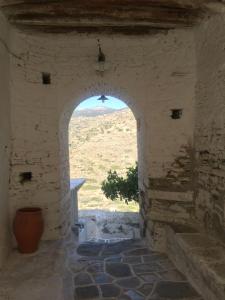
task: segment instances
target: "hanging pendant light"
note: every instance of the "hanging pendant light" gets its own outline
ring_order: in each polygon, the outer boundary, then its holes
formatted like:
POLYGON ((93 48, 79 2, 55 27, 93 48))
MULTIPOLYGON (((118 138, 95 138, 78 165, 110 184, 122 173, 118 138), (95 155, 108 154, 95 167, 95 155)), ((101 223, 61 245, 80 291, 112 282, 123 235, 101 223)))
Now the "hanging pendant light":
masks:
POLYGON ((102 77, 104 73, 105 72, 106 62, 106 57, 102 50, 101 43, 100 45, 100 41, 98 38, 98 53, 97 60, 96 71, 98 71, 101 75, 102 77))
POLYGON ((102 101, 102 103, 103 103, 108 100, 109 100, 105 95, 101 95, 97 100, 102 101))
POLYGON ((100 43, 100 40, 98 40, 98 51, 99 49, 98 56, 98 62, 101 63, 105 63, 106 59, 105 55, 102 50, 100 43))

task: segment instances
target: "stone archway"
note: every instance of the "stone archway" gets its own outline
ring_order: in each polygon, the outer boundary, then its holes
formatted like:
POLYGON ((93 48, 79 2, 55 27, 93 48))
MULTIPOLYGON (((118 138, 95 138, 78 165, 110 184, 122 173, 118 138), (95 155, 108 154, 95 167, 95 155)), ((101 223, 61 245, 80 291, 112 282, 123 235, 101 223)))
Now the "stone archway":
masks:
POLYGON ((101 188, 101 184, 107 178, 109 170, 116 171, 119 176, 126 177, 127 167, 134 167, 138 160, 137 153, 137 122, 131 109, 120 99, 105 95, 106 99, 104 103, 99 101, 100 95, 85 100, 75 109, 71 118, 69 126, 69 139, 70 173, 71 197, 73 221, 75 232, 80 232, 79 237, 81 241, 91 239, 98 239, 111 240, 129 238, 140 238, 139 221, 139 205, 133 201, 128 203, 116 199, 113 201, 106 197, 101 188))
MULTIPOLYGON (((139 159, 144 155, 141 154, 140 135, 140 123, 141 115, 139 110, 136 106, 135 102, 129 99, 129 97, 123 96, 124 94, 120 88, 114 93, 111 88, 105 86, 98 86, 95 90, 94 88, 95 93, 93 91, 89 93, 83 93, 88 96, 82 96, 80 101, 73 100, 69 101, 67 105, 64 110, 63 114, 61 115, 59 136, 60 140, 60 169, 61 191, 61 198, 62 202, 61 211, 63 235, 65 235, 69 232, 71 227, 73 223, 71 219, 71 213, 70 206, 71 208, 70 199, 70 173, 68 144, 68 126, 73 112, 80 103, 94 94, 104 94, 109 95, 109 94, 118 99, 126 99, 122 100, 129 108, 132 112, 137 122, 137 145, 138 161, 142 161, 139 159)), ((145 165, 140 163, 139 168, 140 179, 143 172, 143 166, 145 165)), ((140 223, 143 224, 143 222, 140 223)))

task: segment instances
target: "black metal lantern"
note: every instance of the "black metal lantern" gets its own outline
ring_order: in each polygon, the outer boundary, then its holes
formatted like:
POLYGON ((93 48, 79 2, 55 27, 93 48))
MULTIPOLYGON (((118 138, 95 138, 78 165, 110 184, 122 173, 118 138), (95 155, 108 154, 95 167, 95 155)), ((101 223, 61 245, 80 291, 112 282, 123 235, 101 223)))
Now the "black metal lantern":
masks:
POLYGON ((103 103, 108 100, 109 100, 105 95, 101 95, 97 100, 102 101, 102 103, 103 103))

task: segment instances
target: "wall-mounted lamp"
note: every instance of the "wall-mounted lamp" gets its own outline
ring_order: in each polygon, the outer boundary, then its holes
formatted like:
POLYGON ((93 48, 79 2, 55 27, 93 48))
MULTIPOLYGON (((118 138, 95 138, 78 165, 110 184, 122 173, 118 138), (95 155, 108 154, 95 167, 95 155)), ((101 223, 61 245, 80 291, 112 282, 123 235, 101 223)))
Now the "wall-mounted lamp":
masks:
POLYGON ((97 100, 102 101, 102 103, 103 103, 108 100, 109 100, 105 95, 101 95, 97 100))

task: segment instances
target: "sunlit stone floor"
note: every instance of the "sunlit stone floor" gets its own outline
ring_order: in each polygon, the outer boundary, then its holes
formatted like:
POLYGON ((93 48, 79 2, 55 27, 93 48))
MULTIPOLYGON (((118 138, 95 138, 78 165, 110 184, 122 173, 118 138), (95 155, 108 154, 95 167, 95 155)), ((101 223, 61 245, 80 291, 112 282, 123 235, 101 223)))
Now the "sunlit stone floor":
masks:
POLYGON ((74 299, 79 300, 91 299, 126 300, 142 300, 146 299, 157 300, 168 300, 172 299, 183 300, 203 300, 187 281, 185 277, 178 272, 166 255, 149 250, 145 245, 143 241, 137 240, 125 240, 116 243, 96 242, 86 242, 79 245, 75 254, 71 256, 68 265, 73 278, 74 290, 74 299))

